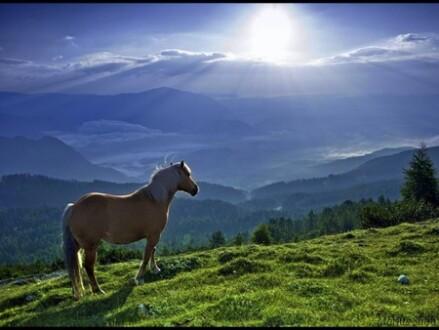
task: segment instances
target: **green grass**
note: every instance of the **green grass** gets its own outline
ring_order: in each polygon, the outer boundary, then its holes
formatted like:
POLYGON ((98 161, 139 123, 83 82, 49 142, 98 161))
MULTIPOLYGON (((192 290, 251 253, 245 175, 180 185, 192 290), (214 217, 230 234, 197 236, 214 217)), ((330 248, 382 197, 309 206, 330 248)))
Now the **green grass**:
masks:
POLYGON ((213 250, 159 258, 158 263, 162 270, 160 275, 146 274, 144 285, 136 286, 130 284, 138 268, 139 261, 97 266, 97 277, 106 295, 94 295, 89 293, 79 302, 72 300, 69 282, 65 276, 45 281, 22 285, 9 285, 0 288, 0 326, 219 326, 327 326, 439 326, 439 219, 413 224, 405 223, 398 226, 381 229, 357 230, 348 233, 322 237, 302 242, 268 246, 250 245, 239 247, 226 247, 213 250), (406 274, 410 280, 410 285, 402 285, 396 281, 400 274, 406 274), (143 314, 138 313, 139 304, 146 305, 143 314), (25 300, 30 295, 34 296, 34 301, 25 300))

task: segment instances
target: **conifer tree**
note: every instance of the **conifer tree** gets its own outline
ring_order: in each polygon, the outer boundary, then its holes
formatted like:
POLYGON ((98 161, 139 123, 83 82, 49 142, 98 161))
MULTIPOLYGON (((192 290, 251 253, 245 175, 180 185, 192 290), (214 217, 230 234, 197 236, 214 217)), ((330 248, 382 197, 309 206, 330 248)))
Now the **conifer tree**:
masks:
POLYGON ((433 163, 428 155, 426 146, 423 142, 419 149, 414 154, 409 166, 409 168, 404 170, 405 180, 401 191, 404 201, 414 201, 418 202, 422 200, 428 203, 435 205, 439 202, 438 184, 435 175, 435 171, 433 163))

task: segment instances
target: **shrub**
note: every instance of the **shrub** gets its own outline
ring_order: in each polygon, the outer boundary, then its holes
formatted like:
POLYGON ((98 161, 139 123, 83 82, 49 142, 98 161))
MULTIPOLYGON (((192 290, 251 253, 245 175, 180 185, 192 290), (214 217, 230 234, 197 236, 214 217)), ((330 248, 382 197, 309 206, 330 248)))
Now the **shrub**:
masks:
POLYGON ((361 228, 380 227, 385 227, 390 226, 396 224, 388 207, 376 204, 371 204, 363 207, 360 211, 361 228))
POLYGON ((269 228, 267 224, 260 224, 255 230, 253 233, 252 237, 252 241, 257 244, 270 244, 272 241, 272 239, 269 228))
POLYGON ((407 222, 411 222, 420 221, 439 216, 439 210, 431 204, 422 200, 418 202, 411 200, 401 202, 397 203, 396 202, 393 208, 394 210, 394 217, 396 223, 407 222))
POLYGON ((101 244, 98 249, 97 256, 98 254, 98 259, 100 264, 108 264, 118 262, 126 261, 134 259, 141 259, 143 255, 141 251, 139 250, 130 249, 118 247, 112 247, 105 244, 101 244))

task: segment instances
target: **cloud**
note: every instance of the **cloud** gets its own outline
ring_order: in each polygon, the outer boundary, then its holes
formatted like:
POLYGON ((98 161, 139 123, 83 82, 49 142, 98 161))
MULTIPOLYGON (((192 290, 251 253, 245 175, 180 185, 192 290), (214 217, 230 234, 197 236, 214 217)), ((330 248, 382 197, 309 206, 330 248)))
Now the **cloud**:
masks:
POLYGON ((395 37, 390 43, 394 43, 400 46, 406 46, 408 45, 412 47, 414 46, 418 47, 422 45, 426 47, 437 47, 439 44, 439 35, 432 33, 421 34, 413 33, 408 33, 406 34, 402 34, 395 37))
MULTIPOLYGON (((37 80, 44 77, 51 76, 56 73, 62 72, 62 69, 56 66, 43 64, 39 64, 32 61, 22 59, 10 58, 0 58, 0 72, 5 80, 16 79, 14 78, 37 80)), ((3 81, 0 78, 0 85, 3 81)))
POLYGON ((16 65, 24 65, 31 64, 31 62, 27 60, 18 59, 10 58, 0 58, 0 64, 11 65, 15 66, 16 65))
POLYGON ((66 62, 58 62, 63 57, 59 56, 52 57, 50 64, 37 64, 31 61, 5 58, 0 59, 0 72, 2 76, 0 80, 0 89, 4 89, 26 91, 30 89, 34 92, 55 91, 89 83, 101 78, 112 76, 120 77, 122 75, 132 77, 148 75, 153 75, 165 77, 177 77, 187 74, 193 75, 203 71, 208 67, 214 65, 219 61, 228 59, 228 55, 221 53, 193 52, 177 49, 168 49, 155 54, 147 54, 143 56, 129 56, 108 52, 99 52, 84 55, 66 62), (40 84, 34 84, 40 79, 40 84))
POLYGON ((144 139, 151 139, 168 137, 178 138, 178 134, 174 133, 165 133, 160 130, 147 127, 122 121, 110 120, 96 120, 82 123, 75 132, 51 131, 46 132, 46 133, 63 139, 75 147, 84 147, 90 144, 110 145, 115 143, 119 143, 144 139))
POLYGON ((398 37, 394 38, 400 42, 410 42, 408 43, 415 42, 423 42, 427 41, 431 39, 431 37, 425 36, 419 34, 411 33, 406 33, 408 34, 403 34, 396 36, 398 37))
POLYGON ((78 132, 84 134, 99 134, 119 132, 122 133, 141 133, 147 136, 155 135, 159 135, 163 134, 160 130, 156 129, 149 128, 144 126, 121 121, 109 120, 99 120, 95 121, 89 121, 84 123, 78 128, 78 132))
POLYGON ((123 69, 131 68, 137 65, 143 65, 150 62, 154 60, 153 56, 140 57, 136 57, 124 56, 108 52, 99 52, 80 57, 76 62, 69 63, 65 67, 66 71, 75 72, 82 72, 88 74, 95 74, 109 72, 115 72, 119 71, 123 69))
POLYGON ((160 52, 160 56, 161 55, 163 59, 167 57, 176 58, 190 58, 199 60, 205 62, 207 62, 219 59, 223 59, 227 58, 227 55, 223 53, 216 52, 212 53, 196 52, 191 52, 183 50, 175 49, 170 49, 168 50, 164 50, 160 52))
POLYGON ((67 43, 67 44, 76 48, 79 48, 78 44, 76 42, 77 38, 75 36, 71 35, 67 35, 62 38, 63 43, 64 42, 67 43))
MULTIPOLYGON (((191 71, 197 64, 211 63, 216 60, 225 59, 227 56, 221 53, 215 53, 193 52, 176 49, 162 50, 158 55, 155 54, 138 57, 121 55, 108 52, 100 52, 86 55, 81 57, 77 60, 66 65, 66 71, 75 72, 82 72, 87 74, 110 73, 120 72, 125 70, 143 68, 148 72, 159 72, 166 74, 173 75, 191 71)), ((138 74, 141 71, 137 70, 138 74)))
POLYGON ((198 52, 179 49, 165 49, 156 53, 134 56, 130 56, 109 52, 97 52, 59 61, 60 57, 54 57, 47 63, 37 63, 22 59, 0 58, 0 90, 41 93, 46 92, 101 93, 108 94, 131 92, 139 92, 156 87, 168 87, 212 95, 230 94, 241 96, 273 96, 293 94, 338 93, 359 93, 379 90, 405 93, 409 90, 415 92, 437 89, 439 68, 438 34, 425 34, 405 33, 391 38, 306 64, 289 65, 271 63, 219 52, 198 52), (404 78, 404 85, 397 84, 404 78))
POLYGON ((328 64, 359 63, 379 62, 400 61, 414 60, 423 61, 439 61, 439 35, 431 33, 420 34, 418 33, 407 33, 398 35, 396 37, 388 39, 383 42, 368 46, 356 49, 340 54, 331 57, 319 59, 311 64, 319 64, 323 65, 328 64))

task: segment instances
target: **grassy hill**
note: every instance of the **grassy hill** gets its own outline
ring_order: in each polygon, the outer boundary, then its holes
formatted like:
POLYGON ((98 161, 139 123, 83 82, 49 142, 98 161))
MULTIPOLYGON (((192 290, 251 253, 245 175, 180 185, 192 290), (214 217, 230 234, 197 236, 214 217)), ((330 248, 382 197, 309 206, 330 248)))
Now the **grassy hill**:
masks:
POLYGON ((220 248, 213 250, 159 258, 158 262, 163 272, 159 275, 147 274, 144 285, 134 287, 130 282, 138 267, 139 260, 97 267, 97 277, 107 295, 99 296, 88 294, 79 303, 72 300, 69 284, 65 276, 19 285, 9 284, 1 288, 0 305, 0 326, 64 326, 130 325, 157 326, 260 326, 291 325, 374 326, 439 325, 439 284, 438 280, 439 258, 439 218, 414 224, 408 223, 382 229, 361 230, 294 243, 266 246, 252 245, 220 248), (396 280, 403 273, 410 278, 410 284, 402 285, 396 280), (144 312, 138 313, 139 304, 145 304, 144 312))

